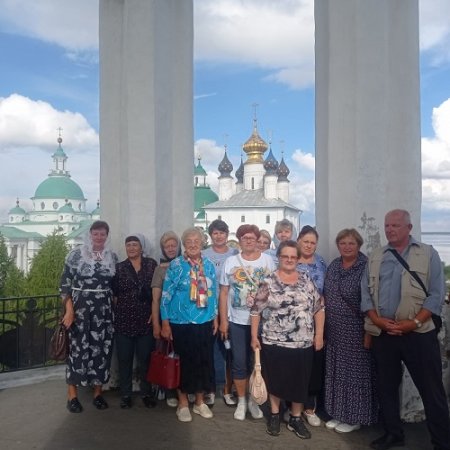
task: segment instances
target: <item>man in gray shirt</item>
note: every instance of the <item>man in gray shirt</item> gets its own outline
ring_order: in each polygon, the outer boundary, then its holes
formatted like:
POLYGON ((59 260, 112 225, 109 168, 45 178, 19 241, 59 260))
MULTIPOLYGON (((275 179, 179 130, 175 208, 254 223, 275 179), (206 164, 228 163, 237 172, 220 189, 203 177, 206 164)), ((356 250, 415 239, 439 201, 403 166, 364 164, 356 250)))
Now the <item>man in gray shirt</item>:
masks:
POLYGON ((440 315, 444 297, 444 281, 441 261, 435 249, 410 237, 412 226, 409 213, 404 210, 392 210, 385 215, 385 231, 388 245, 372 253, 362 279, 362 295, 361 310, 367 314, 365 328, 372 336, 372 346, 377 368, 378 391, 385 434, 371 443, 371 448, 378 450, 386 450, 395 446, 404 446, 404 436, 400 415, 399 387, 402 379, 401 361, 405 363, 420 394, 424 405, 427 423, 434 449, 450 450, 450 430, 449 411, 445 391, 443 386, 441 356, 432 314, 440 315), (421 279, 420 284, 401 263, 401 259, 421 279))

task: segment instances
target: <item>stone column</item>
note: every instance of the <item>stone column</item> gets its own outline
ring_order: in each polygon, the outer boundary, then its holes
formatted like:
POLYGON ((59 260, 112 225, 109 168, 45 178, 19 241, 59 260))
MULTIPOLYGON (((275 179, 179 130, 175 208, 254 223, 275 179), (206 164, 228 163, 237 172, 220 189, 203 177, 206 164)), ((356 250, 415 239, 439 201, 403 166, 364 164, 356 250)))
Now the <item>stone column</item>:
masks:
POLYGON ((193 90, 193 0, 100 0, 100 187, 102 218, 110 224, 114 248, 124 257, 124 237, 131 232, 143 232, 148 238, 159 253, 159 237, 165 231, 171 229, 179 233, 193 222, 193 116, 192 112, 193 90))
POLYGON ((315 68, 316 96, 316 222, 320 236, 320 251, 328 260, 338 255, 334 241, 337 231, 349 227, 358 228, 366 242, 363 250, 367 252, 385 242, 383 229, 385 212, 396 207, 410 210, 414 226, 413 235, 420 237, 421 184, 419 73, 419 29, 417 0, 339 0, 315 0, 315 44, 316 64, 315 68))

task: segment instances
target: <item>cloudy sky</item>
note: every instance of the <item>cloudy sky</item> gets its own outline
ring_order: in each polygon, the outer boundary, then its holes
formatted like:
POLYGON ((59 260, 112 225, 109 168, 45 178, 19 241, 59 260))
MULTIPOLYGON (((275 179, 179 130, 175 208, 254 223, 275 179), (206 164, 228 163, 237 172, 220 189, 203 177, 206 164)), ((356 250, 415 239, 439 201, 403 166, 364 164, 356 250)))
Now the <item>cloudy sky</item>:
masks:
MULTIPOLYGON (((303 223, 314 223, 314 33, 313 0, 194 0, 195 44, 195 73, 194 100, 195 122, 195 150, 209 174, 208 180, 213 188, 217 185, 217 166, 223 156, 225 143, 235 170, 239 164, 241 146, 251 134, 253 114, 252 104, 257 103, 258 128, 265 141, 271 140, 274 154, 280 160, 282 150, 291 172, 291 203, 304 210, 303 223)), ((28 0, 0 0, 0 220, 4 221, 18 196, 22 207, 29 208, 36 188, 52 166, 51 155, 56 148, 57 128, 62 127, 63 147, 69 157, 68 166, 74 180, 79 183, 88 199, 88 207, 93 210, 99 195, 98 104, 98 0, 43 0, 32 2, 28 0)), ((450 231, 450 2, 446 0, 420 0, 422 161, 423 171, 423 204, 422 231, 450 231)))

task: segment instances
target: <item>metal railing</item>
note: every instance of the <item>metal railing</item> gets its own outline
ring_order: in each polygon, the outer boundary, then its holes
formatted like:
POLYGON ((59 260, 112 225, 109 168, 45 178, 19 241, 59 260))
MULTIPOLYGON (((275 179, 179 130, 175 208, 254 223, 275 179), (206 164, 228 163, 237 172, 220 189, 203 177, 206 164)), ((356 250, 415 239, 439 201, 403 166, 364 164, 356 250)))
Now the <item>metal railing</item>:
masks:
POLYGON ((58 294, 28 297, 20 297, 0 298, 0 373, 47 366, 57 364, 57 362, 48 359, 48 346, 61 311, 61 302, 58 294))

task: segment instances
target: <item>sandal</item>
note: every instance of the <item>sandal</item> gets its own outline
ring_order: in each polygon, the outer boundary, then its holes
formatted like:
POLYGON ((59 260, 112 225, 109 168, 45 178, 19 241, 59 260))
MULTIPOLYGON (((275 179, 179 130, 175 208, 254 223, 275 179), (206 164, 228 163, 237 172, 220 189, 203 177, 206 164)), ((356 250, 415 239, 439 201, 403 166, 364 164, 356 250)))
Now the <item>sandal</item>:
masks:
POLYGON ((93 400, 93 405, 99 410, 103 410, 108 408, 108 404, 107 403, 101 395, 97 395, 93 400))

